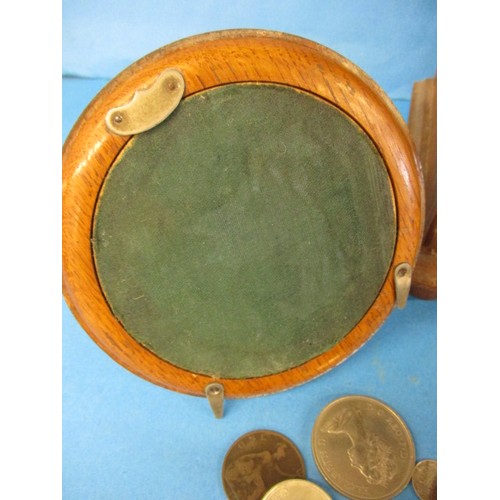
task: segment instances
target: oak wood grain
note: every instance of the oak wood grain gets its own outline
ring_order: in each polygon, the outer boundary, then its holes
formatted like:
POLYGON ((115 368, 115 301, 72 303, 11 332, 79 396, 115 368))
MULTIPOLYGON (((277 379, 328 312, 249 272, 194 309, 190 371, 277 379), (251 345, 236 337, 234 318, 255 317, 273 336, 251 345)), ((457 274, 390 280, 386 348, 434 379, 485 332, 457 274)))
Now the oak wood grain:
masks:
POLYGON ((411 137, 415 144, 416 150, 421 162, 424 179, 425 199, 425 208, 424 235, 422 245, 412 278, 411 294, 422 299, 432 300, 437 298, 437 76, 414 83, 408 123, 411 137))
POLYGON ((256 30, 230 30, 188 38, 159 49, 136 62, 113 79, 91 102, 75 124, 63 147, 63 291, 69 307, 81 325, 99 346, 121 365, 143 378, 168 389, 201 396, 207 384, 215 381, 223 383, 226 397, 245 397, 276 392, 305 382, 334 367, 361 347, 381 325, 394 307, 395 295, 392 276, 394 268, 402 262, 415 263, 423 232, 423 208, 422 174, 406 125, 389 99, 373 81, 357 67, 340 55, 311 41, 281 33, 256 30), (234 82, 268 82, 292 86, 320 97, 341 109, 360 125, 373 141, 385 162, 392 183, 397 211, 398 232, 392 264, 378 297, 362 319, 341 342, 325 353, 295 368, 268 376, 248 379, 217 379, 181 369, 161 359, 132 338, 113 315, 103 295, 95 270, 90 238, 94 211, 101 186, 109 169, 130 138, 110 134, 103 122, 108 109, 127 103, 136 90, 149 86, 165 68, 175 68, 183 74, 186 85, 184 97, 206 89, 234 82))

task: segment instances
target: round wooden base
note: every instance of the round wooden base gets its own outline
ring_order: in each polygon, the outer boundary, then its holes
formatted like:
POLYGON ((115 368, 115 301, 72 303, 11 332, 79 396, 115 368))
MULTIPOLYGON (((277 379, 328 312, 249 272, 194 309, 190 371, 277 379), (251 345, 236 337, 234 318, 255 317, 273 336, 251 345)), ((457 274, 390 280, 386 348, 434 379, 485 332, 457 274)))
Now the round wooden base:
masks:
POLYGON ((421 239, 423 214, 422 175, 406 125, 394 106, 378 86, 356 66, 340 55, 311 41, 281 33, 257 30, 231 30, 192 37, 159 49, 133 64, 114 79, 94 98, 72 129, 63 148, 63 288, 67 303, 82 326, 101 348, 120 364, 134 373, 158 385, 174 390, 201 396, 209 383, 216 382, 223 384, 226 397, 244 397, 276 392, 305 382, 334 367, 362 346, 380 326, 393 309, 395 300, 394 269, 401 263, 414 264, 421 239), (136 91, 151 86, 162 72, 169 68, 179 71, 185 82, 184 98, 204 90, 233 83, 258 82, 287 85, 320 98, 341 110, 362 128, 372 141, 385 163, 392 187, 396 212, 397 232, 393 258, 379 294, 356 326, 328 351, 294 368, 262 377, 233 379, 194 373, 180 368, 159 357, 132 337, 114 315, 105 298, 96 271, 91 242, 95 208, 100 191, 109 170, 130 140, 130 136, 115 135, 106 128, 105 119, 108 111, 130 101, 136 91))

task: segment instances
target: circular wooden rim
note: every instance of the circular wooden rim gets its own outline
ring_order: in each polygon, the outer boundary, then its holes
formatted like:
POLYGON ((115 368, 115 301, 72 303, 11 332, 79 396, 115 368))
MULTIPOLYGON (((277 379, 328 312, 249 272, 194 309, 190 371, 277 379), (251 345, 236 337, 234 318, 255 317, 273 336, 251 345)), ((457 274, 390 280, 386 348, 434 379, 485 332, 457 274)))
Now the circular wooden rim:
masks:
POLYGON ((91 338, 116 361, 137 375, 165 388, 195 395, 203 395, 206 385, 215 381, 223 384, 226 397, 246 397, 275 392, 306 382, 338 364, 363 345, 380 326, 392 310, 395 300, 393 269, 403 261, 414 265, 422 237, 423 205, 422 176, 405 123, 389 99, 375 83, 353 64, 338 54, 316 43, 283 33, 255 30, 229 30, 195 36, 161 48, 134 63, 112 80, 91 102, 75 124, 63 147, 63 292, 70 309, 91 338), (150 86, 161 72, 172 67, 182 73, 186 86, 184 97, 221 85, 240 82, 261 82, 282 84, 295 87, 320 97, 341 109, 360 125, 374 142, 386 164, 393 188, 397 213, 397 239, 392 263, 379 295, 359 323, 332 349, 295 368, 268 376, 243 379, 214 378, 181 369, 160 358, 133 339, 113 315, 102 292, 94 265, 91 243, 93 216, 100 189, 109 169, 130 138, 112 134, 106 129, 104 120, 109 109, 128 102, 136 90, 150 86))

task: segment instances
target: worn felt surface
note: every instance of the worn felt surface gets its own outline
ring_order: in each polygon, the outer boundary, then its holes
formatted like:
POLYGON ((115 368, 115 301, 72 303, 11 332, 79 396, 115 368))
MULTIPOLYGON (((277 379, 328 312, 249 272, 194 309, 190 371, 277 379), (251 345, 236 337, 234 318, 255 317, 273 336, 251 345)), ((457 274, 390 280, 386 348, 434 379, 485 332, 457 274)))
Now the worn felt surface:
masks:
POLYGON ((203 92, 185 100, 165 122, 146 133, 136 136, 112 169, 105 182, 96 212, 93 242, 96 266, 102 287, 116 316, 133 337, 164 359, 193 372, 232 378, 256 377, 282 371, 301 364, 331 348, 357 324, 376 298, 392 260, 396 229, 393 193, 384 163, 368 136, 340 110, 311 95, 279 85, 237 84, 203 92))

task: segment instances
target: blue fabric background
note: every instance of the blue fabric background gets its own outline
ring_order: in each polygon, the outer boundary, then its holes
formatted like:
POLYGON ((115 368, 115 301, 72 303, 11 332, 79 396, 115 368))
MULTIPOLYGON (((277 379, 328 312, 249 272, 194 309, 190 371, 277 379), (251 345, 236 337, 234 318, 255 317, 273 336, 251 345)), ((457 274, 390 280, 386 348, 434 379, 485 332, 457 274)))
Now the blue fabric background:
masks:
MULTIPOLYGON (((254 429, 268 428, 285 434, 297 444, 305 459, 308 478, 322 486, 336 499, 343 498, 331 489, 318 472, 312 456, 310 440, 314 420, 324 406, 337 397, 348 394, 366 394, 386 401, 406 420, 416 443, 417 459, 436 458, 436 301, 429 302, 411 298, 405 310, 395 310, 383 326, 365 346, 334 370, 300 387, 270 396, 226 402, 225 418, 215 421, 206 400, 161 389, 133 375, 114 362, 91 341, 63 303, 63 498, 68 500, 225 499, 221 478, 221 467, 225 452, 240 435, 254 429)), ((412 82, 435 75, 436 69, 436 1, 335 1, 317 0, 308 2, 274 0, 265 2, 208 0, 204 1, 95 1, 80 2, 63 0, 63 141, 82 110, 102 86, 119 71, 143 55, 174 40, 198 33, 227 28, 262 28, 283 31, 306 37, 329 47, 354 61, 383 87, 407 119, 412 82)), ((398 498, 416 499, 410 485, 398 498)))
POLYGON ((410 97, 413 81, 433 76, 436 71, 436 0, 310 0, 270 0, 258 2, 254 0, 148 0, 139 2, 128 0, 89 0, 85 1, 63 0, 63 74, 73 76, 100 77, 110 78, 140 57, 166 44, 188 36, 215 30, 233 28, 255 28, 277 30, 305 37, 322 44, 344 55, 368 73, 393 99, 410 97))

